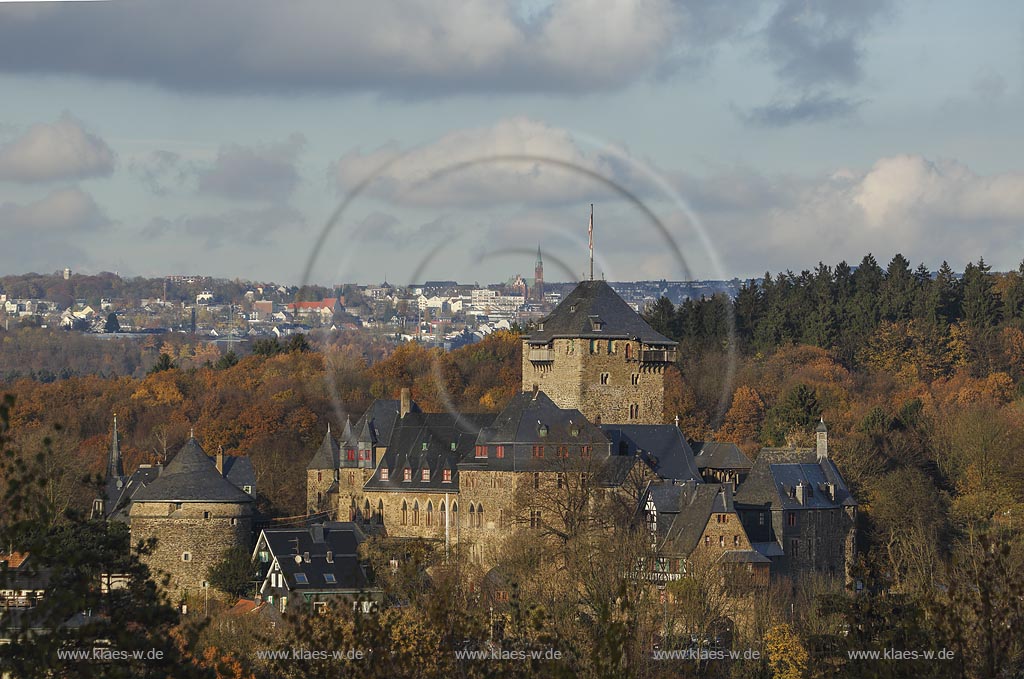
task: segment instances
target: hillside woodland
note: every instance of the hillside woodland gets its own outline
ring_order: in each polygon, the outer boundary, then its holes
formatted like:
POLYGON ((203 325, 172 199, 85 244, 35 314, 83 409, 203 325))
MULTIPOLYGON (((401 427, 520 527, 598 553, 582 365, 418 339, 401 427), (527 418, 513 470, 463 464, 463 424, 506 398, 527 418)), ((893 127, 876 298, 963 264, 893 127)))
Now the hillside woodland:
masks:
MULTIPOLYGON (((530 663, 501 665, 502 677, 562 671, 590 676, 833 676, 1019 676, 1023 666, 1024 589, 1024 270, 994 275, 982 259, 958 275, 944 263, 935 276, 897 254, 884 269, 869 255, 854 268, 844 263, 747 282, 734 300, 723 297, 651 304, 645 316, 656 329, 680 342, 679 362, 668 378, 665 421, 675 418, 689 439, 735 441, 753 458, 761 446, 809 444, 819 417, 829 426, 829 448, 861 504, 856 581, 779 583, 730 612, 712 577, 700 588, 678 584, 670 605, 637 587, 595 554, 623 558, 639 547, 626 540, 550 545, 553 556, 510 551, 508 573, 542 573, 561 596, 581 597, 578 608, 567 610, 525 574, 518 579, 506 634, 522 647, 572 648, 572 662, 546 668, 530 663), (649 654, 669 616, 699 610, 707 620, 726 615, 748 621, 733 644, 759 650, 759 662, 653 662, 649 654), (954 649, 953 661, 849 661, 846 650, 859 648, 954 649)), ((260 508, 271 516, 295 516, 303 511, 305 466, 328 426, 359 417, 374 397, 394 398, 407 385, 423 410, 498 411, 520 388, 521 339, 514 333, 494 333, 479 343, 447 353, 410 343, 397 346, 318 338, 262 343, 244 357, 185 342, 149 348, 136 369, 42 381, 21 377, 0 387, 15 396, 6 433, 9 458, 30 462, 46 449, 46 472, 38 483, 48 505, 46 531, 58 531, 90 502, 92 490, 82 478, 103 471, 113 414, 117 413, 127 470, 171 456, 193 430, 208 452, 250 456, 256 469, 260 508)), ((226 620, 216 615, 180 647, 209 672, 224 675, 347 676, 354 666, 308 664, 274 667, 252 660, 253 645, 304 642, 309 648, 367 644, 392 652, 392 676, 495 676, 496 664, 459 664, 436 653, 438 645, 493 634, 487 606, 474 591, 470 566, 443 562, 426 550, 419 565, 432 576, 428 588, 393 583, 397 605, 368 624, 341 610, 317 619, 293 620, 273 643, 258 635, 218 635, 226 620)), ((69 346, 92 339, 67 336, 69 346)))

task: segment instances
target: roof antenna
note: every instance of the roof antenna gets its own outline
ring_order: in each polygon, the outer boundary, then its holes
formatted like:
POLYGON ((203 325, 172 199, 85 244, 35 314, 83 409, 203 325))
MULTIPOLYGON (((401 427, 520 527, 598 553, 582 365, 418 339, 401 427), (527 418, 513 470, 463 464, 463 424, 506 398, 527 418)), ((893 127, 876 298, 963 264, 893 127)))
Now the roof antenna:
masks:
POLYGON ((590 263, 589 278, 590 282, 594 280, 593 265, 594 254, 593 235, 593 204, 591 204, 591 211, 588 231, 589 241, 590 263))

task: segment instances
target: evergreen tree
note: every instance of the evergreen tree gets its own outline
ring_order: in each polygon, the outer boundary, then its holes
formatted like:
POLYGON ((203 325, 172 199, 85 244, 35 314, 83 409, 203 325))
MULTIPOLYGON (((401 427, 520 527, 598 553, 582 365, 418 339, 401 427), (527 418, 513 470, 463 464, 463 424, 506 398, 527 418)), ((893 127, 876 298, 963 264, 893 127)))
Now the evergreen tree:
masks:
POLYGON ((115 313, 111 312, 108 316, 104 326, 104 333, 115 333, 120 332, 120 326, 119 321, 115 313))
POLYGON ((1024 262, 1022 262, 1017 271, 1011 272, 1007 275, 1009 279, 1003 301, 1004 312, 1004 316, 1007 321, 1018 321, 1024 318, 1024 262))
POLYGON ((787 438, 794 434, 806 434, 822 414, 815 390, 806 384, 799 383, 785 397, 768 411, 762 431, 762 436, 769 445, 781 446, 787 444, 787 438))
POLYGON ((805 341, 823 348, 831 348, 836 342, 838 338, 837 320, 835 312, 833 273, 829 267, 820 262, 811 283, 811 301, 813 308, 808 318, 810 322, 805 325, 805 341))
POLYGON ((898 252, 893 258, 888 266, 884 279, 880 287, 880 297, 879 301, 880 315, 883 320, 898 321, 909 320, 913 306, 915 281, 910 269, 910 262, 898 252))
POLYGON ((762 296, 756 281, 752 280, 743 284, 737 294, 734 304, 735 330, 737 338, 742 346, 748 347, 752 344, 755 330, 761 315, 762 296))
POLYGON ((663 296, 648 306, 643 316, 649 325, 656 331, 667 337, 674 339, 679 339, 674 327, 675 323, 676 310, 672 302, 666 297, 663 296))
POLYGON ((990 272, 990 268, 982 257, 977 264, 969 264, 965 269, 963 280, 963 317, 965 322, 976 330, 983 330, 997 325, 1001 316, 1001 301, 994 290, 995 280, 990 272))
POLYGON ((957 278, 955 273, 947 262, 943 261, 934 282, 936 289, 933 323, 949 325, 959 321, 961 317, 962 293, 961 283, 957 278))

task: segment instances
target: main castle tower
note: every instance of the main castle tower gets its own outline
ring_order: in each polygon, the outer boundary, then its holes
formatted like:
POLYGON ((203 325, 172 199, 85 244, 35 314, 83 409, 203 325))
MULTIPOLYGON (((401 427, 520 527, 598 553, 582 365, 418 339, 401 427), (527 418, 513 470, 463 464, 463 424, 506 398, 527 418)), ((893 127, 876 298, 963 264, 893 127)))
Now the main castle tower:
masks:
POLYGON ((591 421, 611 423, 662 424, 663 420, 665 367, 675 362, 677 343, 653 330, 603 279, 583 281, 545 318, 537 324, 535 331, 523 339, 522 384, 524 392, 536 388, 547 394, 560 408, 577 409, 591 421))

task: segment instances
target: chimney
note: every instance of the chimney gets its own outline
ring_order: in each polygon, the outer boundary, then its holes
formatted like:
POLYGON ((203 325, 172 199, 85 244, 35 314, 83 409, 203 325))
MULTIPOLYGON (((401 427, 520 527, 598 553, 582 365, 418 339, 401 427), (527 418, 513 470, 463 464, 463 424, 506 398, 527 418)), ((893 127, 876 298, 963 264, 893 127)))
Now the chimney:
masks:
POLYGON ((795 496, 796 500, 799 504, 803 505, 805 501, 805 486, 802 480, 796 484, 795 489, 795 496))
POLYGON ((822 417, 819 424, 816 429, 816 450, 818 462, 828 459, 828 455, 827 428, 822 417))
POLYGON ((410 412, 411 408, 411 393, 409 388, 401 388, 400 418, 402 418, 410 412))
POLYGON ((223 447, 219 446, 218 452, 216 458, 216 467, 218 472, 222 477, 224 474, 224 460, 223 447))

